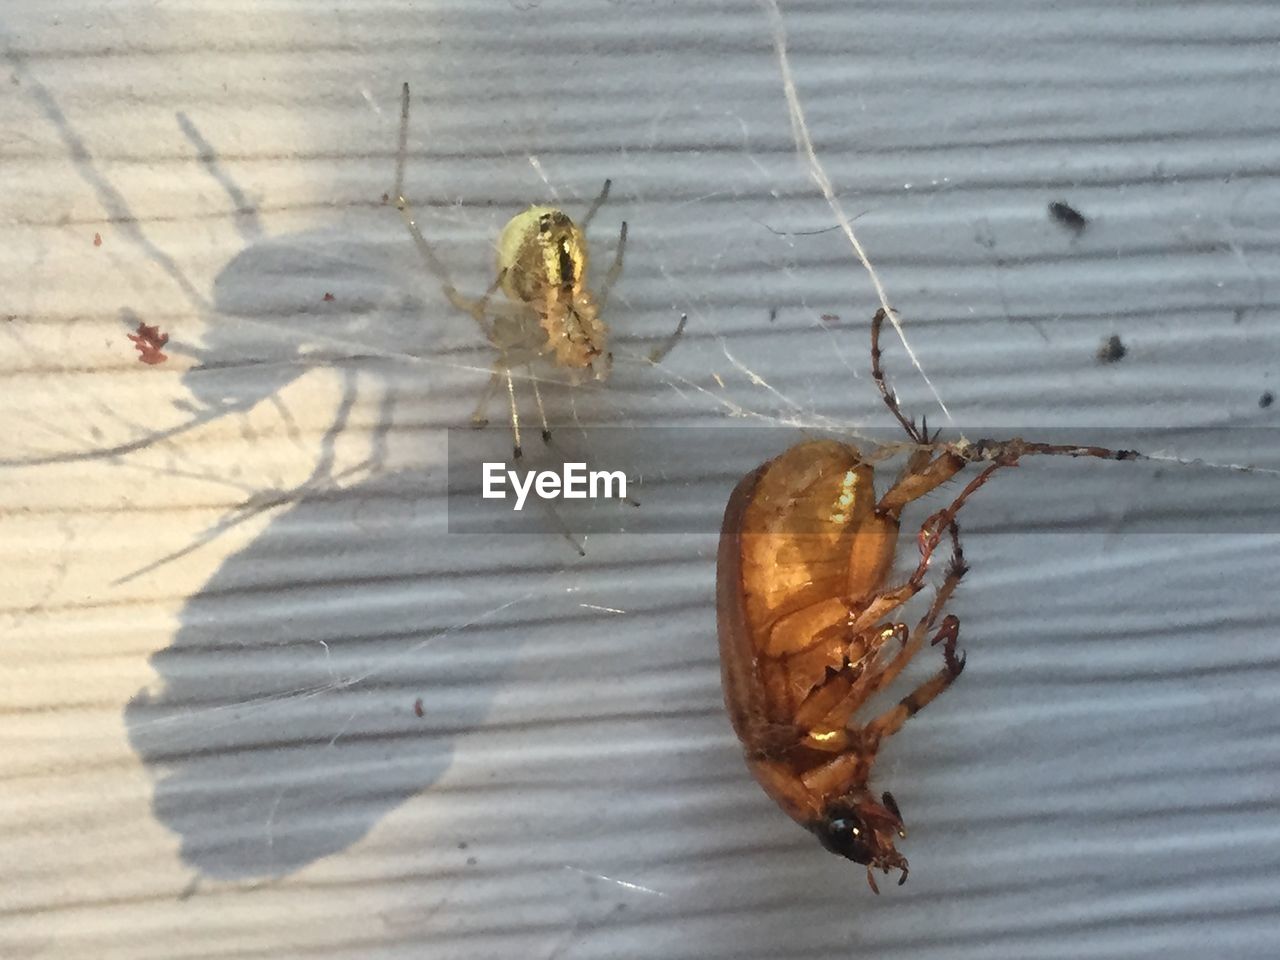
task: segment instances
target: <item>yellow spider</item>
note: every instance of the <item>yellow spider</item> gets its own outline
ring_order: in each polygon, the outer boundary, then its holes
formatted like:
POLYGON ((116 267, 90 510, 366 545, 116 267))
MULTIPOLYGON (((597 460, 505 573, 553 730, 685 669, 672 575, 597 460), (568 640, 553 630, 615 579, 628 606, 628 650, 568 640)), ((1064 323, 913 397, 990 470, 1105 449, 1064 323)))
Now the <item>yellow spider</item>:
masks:
MULTIPOLYGON (((410 94, 407 82, 403 85, 395 196, 395 202, 416 245, 429 268, 441 282, 444 294, 455 307, 471 315, 497 352, 490 379, 472 417, 473 426, 487 425, 486 410, 501 381, 506 380, 515 459, 523 454, 512 367, 523 366, 533 388, 545 441, 551 437, 539 388, 530 365, 543 356, 578 377, 588 370, 597 381, 608 378, 613 357, 608 347, 608 328, 601 316, 622 269, 628 224, 622 222, 614 259, 596 296, 587 286, 588 254, 585 231, 609 194, 611 183, 608 179, 579 224, 554 206, 534 205, 513 217, 504 227, 497 245, 497 275, 481 298, 473 300, 460 295, 449 279, 448 272, 422 233, 402 192, 407 143, 410 94), (492 295, 500 288, 512 302, 491 304, 492 295)), ((656 362, 669 351, 685 327, 683 316, 677 330, 649 358, 656 362)))

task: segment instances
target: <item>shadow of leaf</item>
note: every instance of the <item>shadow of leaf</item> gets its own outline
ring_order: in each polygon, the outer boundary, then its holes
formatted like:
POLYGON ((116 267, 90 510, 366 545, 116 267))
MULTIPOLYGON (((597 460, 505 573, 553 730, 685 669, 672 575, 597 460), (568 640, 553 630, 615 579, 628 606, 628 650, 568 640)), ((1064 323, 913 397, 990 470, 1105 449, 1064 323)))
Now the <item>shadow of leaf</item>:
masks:
POLYGON ((181 628, 168 648, 152 656, 159 692, 141 691, 126 707, 124 717, 133 748, 156 776, 154 806, 156 817, 181 837, 183 860, 208 877, 237 878, 286 874, 357 842, 386 813, 438 780, 450 764, 456 739, 482 721, 511 656, 512 638, 465 623, 486 613, 475 597, 465 604, 457 556, 441 547, 442 505, 432 505, 417 472, 391 473, 357 487, 299 501, 249 546, 230 557, 183 609, 181 628))

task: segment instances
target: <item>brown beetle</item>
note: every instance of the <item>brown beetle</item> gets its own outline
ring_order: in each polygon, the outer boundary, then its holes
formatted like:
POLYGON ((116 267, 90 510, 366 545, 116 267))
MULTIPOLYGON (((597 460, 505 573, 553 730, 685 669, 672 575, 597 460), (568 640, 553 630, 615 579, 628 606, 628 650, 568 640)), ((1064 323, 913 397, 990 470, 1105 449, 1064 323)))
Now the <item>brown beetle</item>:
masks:
POLYGON ((1018 440, 941 443, 903 415, 880 366, 879 336, 886 312, 879 310, 871 323, 871 366, 883 400, 910 438, 908 459, 900 477, 879 497, 874 489, 874 463, 897 451, 890 445, 865 453, 850 444, 829 440, 802 442, 744 477, 730 496, 721 530, 717 576, 717 617, 725 703, 755 779, 787 814, 817 835, 825 848, 867 866, 868 882, 878 892, 872 869, 901 869, 899 884, 905 882, 909 865, 894 843, 906 835, 900 810, 890 793, 874 797, 868 782, 881 743, 953 682, 965 665, 957 649, 959 619, 941 612, 966 571, 956 518, 964 502, 997 470, 1031 454, 1086 456, 1121 460, 1142 458, 1134 451, 1035 443, 1018 440), (977 461, 988 464, 946 507, 928 518, 918 532, 920 561, 903 584, 889 585, 903 509, 977 461), (853 722, 858 709, 872 696, 890 685, 929 639, 943 648, 943 668, 886 711, 862 724, 853 722), (924 588, 930 559, 944 536, 950 536, 953 556, 933 602, 913 628, 889 618, 924 588))

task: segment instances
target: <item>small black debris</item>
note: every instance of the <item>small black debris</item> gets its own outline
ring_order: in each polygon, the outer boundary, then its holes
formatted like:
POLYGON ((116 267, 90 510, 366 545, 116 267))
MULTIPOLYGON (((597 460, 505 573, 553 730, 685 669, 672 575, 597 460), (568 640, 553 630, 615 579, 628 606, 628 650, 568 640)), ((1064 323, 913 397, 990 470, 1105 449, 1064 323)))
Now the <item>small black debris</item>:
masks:
POLYGON ((1263 409, 1269 408, 1274 402, 1274 394, 1270 391, 1265 391, 1259 399, 1259 407, 1263 409))
POLYGON ((1089 223, 1088 219, 1072 206, 1062 201, 1055 201, 1048 204, 1048 211, 1051 217, 1059 224, 1077 234, 1081 233, 1089 223))
POLYGON ((1103 341, 1099 347, 1096 355, 1099 362, 1104 363, 1114 363, 1123 359, 1127 353, 1127 349, 1118 335, 1113 335, 1103 341))

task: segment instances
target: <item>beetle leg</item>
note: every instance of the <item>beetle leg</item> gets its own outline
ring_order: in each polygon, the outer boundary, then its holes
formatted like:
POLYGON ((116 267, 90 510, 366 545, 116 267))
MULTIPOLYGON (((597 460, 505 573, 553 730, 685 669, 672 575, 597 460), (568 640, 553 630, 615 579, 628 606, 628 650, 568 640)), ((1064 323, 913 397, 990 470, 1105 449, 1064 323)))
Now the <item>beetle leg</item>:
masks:
POLYGON ((831 799, 842 796, 867 782, 871 767, 875 759, 875 750, 866 751, 859 749, 846 752, 828 762, 803 773, 800 778, 806 791, 816 798, 815 806, 823 808, 831 799))
MULTIPOLYGON (((947 574, 928 610, 911 632, 908 640, 888 663, 877 669, 869 669, 849 685, 843 699, 820 718, 824 727, 847 729, 854 714, 871 696, 890 685, 923 647, 925 638, 932 629, 943 608, 967 571, 957 525, 954 520, 948 525, 954 550, 947 574)), ((956 655, 955 646, 958 635, 959 619, 948 615, 933 636, 930 644, 944 643, 945 671, 951 673, 948 683, 963 669, 964 659, 956 655)), ((876 733, 872 731, 875 720, 865 729, 878 743, 878 739, 895 731, 876 733)), ((927 702, 923 699, 911 712, 904 715, 898 725, 927 702)), ((824 732, 822 742, 834 745, 838 741, 824 732)), ((812 743, 814 749, 825 749, 818 743, 812 743)), ((929 699, 941 692, 941 688, 929 695, 929 699)))
POLYGON ((963 469, 967 461, 951 450, 945 450, 941 454, 921 466, 914 456, 908 464, 908 470, 881 498, 876 508, 879 515, 897 519, 908 504, 926 495, 952 478, 963 469))
POLYGON ((964 654, 957 655, 958 619, 948 616, 939 632, 944 644, 945 665, 940 672, 914 689, 896 705, 867 724, 863 731, 867 744, 877 747, 881 741, 897 732, 907 720, 944 691, 962 673, 965 663, 964 654))
POLYGON ((871 865, 868 865, 866 869, 866 874, 869 886, 874 894, 879 895, 880 892, 872 871, 871 865))
POLYGON ((849 636, 843 628, 853 616, 861 611, 862 605, 841 597, 832 597, 814 603, 781 617, 771 628, 760 651, 764 655, 772 657, 784 657, 814 649, 825 642, 829 645, 849 636))
POLYGON ((803 746, 823 752, 838 753, 848 749, 850 743, 847 733, 850 718, 869 696, 868 680, 878 676, 881 671, 874 667, 881 648, 892 639, 899 640, 899 654, 905 646, 909 635, 905 624, 895 623, 886 626, 871 636, 857 640, 845 655, 853 665, 830 676, 828 680, 811 692, 795 712, 794 725, 804 733, 803 746))
MULTIPOLYGON (((865 732, 871 725, 860 736, 852 722, 853 716, 869 698, 892 683, 923 645, 916 641, 917 632, 922 639, 925 633, 918 628, 913 633, 913 641, 880 671, 867 673, 849 685, 846 696, 822 717, 820 727, 812 728, 802 745, 826 752, 838 752, 856 745, 863 750, 871 738, 865 732)), ((932 644, 944 643, 944 654, 948 667, 958 676, 964 665, 963 656, 957 657, 955 651, 959 622, 955 616, 948 616, 934 636, 932 644)))
MULTIPOLYGON (((856 635, 865 631, 897 609, 904 605, 923 589, 928 568, 939 539, 935 529, 930 529, 931 538, 924 535, 930 523, 939 524, 946 518, 947 510, 926 521, 926 528, 922 528, 920 539, 921 557, 916 569, 904 584, 898 587, 878 593, 867 599, 848 603, 849 616, 848 629, 856 635)), ((950 526, 953 521, 948 520, 946 525, 950 526)))
POLYGON ((768 724, 754 731, 749 739, 760 746, 762 756, 783 756, 797 745, 826 753, 840 753, 848 749, 847 722, 849 716, 865 699, 865 694, 856 692, 865 687, 864 677, 873 670, 882 648, 891 643, 900 651, 910 635, 905 624, 893 623, 849 640, 843 628, 801 653, 777 658, 767 683, 775 701, 789 703, 786 725, 768 724))
MULTIPOLYGON (((956 516, 969 497, 986 482, 995 471, 1003 467, 1012 466, 1013 462, 1005 460, 990 464, 967 485, 946 508, 928 518, 921 527, 918 538, 921 557, 916 569, 903 586, 878 594, 861 604, 856 617, 850 621, 855 632, 865 629, 892 610, 903 604, 922 589, 930 560, 942 537, 944 530, 951 530, 954 543, 958 550, 958 538, 955 529, 956 516)), ((949 576, 950 585, 944 582, 947 597, 958 581, 959 576, 949 576)), ((963 555, 959 553, 960 567, 955 568, 963 575, 963 555)), ((941 606, 935 601, 935 608, 941 606)))
MULTIPOLYGON (((828 726, 823 722, 844 699, 854 684, 854 672, 850 669, 844 669, 837 673, 808 695, 795 713, 793 723, 798 729, 813 732, 816 728, 828 726)), ((827 742, 825 737, 819 736, 814 744, 817 749, 833 749, 822 745, 827 742)), ((843 724, 835 724, 838 729, 843 724)), ((836 751, 844 748, 837 746, 836 751)))
POLYGON ((882 326, 887 316, 886 310, 882 307, 876 311, 871 324, 871 371, 885 405, 902 426, 912 441, 922 445, 930 442, 926 422, 922 428, 917 428, 913 419, 909 418, 902 412, 895 392, 888 386, 887 379, 881 364, 881 353, 879 341, 882 326))
MULTIPOLYGON (((911 633, 908 642, 888 664, 868 677, 866 687, 860 691, 863 701, 891 684, 920 650, 927 633, 932 630, 938 617, 968 569, 960 542, 958 526, 953 520, 949 526, 953 550, 946 576, 939 588, 930 607, 911 633)), ((949 615, 931 641, 932 646, 944 641, 958 628, 958 619, 949 615)))

